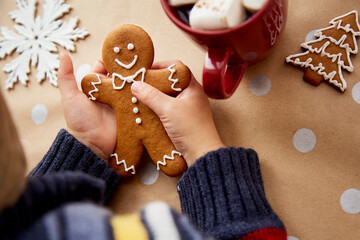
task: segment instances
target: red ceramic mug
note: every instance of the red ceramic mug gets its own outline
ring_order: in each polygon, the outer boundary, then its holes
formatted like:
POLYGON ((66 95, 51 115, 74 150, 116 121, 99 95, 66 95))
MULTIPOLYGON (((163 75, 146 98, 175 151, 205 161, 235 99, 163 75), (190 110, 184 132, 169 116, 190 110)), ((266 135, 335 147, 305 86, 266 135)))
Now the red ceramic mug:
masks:
POLYGON ((205 48, 207 52, 205 57, 205 61, 203 71, 203 88, 209 97, 217 99, 225 99, 230 97, 234 92, 238 86, 245 72, 248 65, 253 65, 268 56, 277 44, 284 29, 287 16, 287 12, 288 0, 268 0, 262 8, 245 21, 239 25, 230 29, 210 31, 198 30, 192 28, 181 20, 176 9, 168 5, 168 0, 161 0, 164 11, 174 24, 184 31, 196 42, 205 48))

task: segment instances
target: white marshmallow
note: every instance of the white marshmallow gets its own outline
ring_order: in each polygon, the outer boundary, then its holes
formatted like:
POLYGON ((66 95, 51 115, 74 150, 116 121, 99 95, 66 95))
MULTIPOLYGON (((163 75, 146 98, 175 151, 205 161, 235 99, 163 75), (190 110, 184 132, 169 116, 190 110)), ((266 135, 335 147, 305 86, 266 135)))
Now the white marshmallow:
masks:
POLYGON ((200 0, 195 4, 190 13, 189 19, 190 21, 190 26, 196 29, 209 30, 214 30, 230 28, 238 25, 243 22, 246 16, 246 12, 244 8, 241 3, 241 0, 200 0))
POLYGON ((190 4, 194 4, 198 1, 196 0, 169 0, 169 5, 175 7, 177 7, 190 4))
POLYGON ((245 8, 249 11, 251 12, 255 12, 261 9, 265 4, 268 0, 242 0, 242 3, 245 8))

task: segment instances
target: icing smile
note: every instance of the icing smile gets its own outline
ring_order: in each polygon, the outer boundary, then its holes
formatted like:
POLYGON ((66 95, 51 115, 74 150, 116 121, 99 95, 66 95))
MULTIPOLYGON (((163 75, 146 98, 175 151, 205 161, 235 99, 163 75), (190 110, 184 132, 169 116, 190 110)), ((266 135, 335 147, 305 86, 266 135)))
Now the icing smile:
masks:
POLYGON ((135 54, 133 61, 131 63, 127 64, 122 63, 120 60, 116 59, 115 60, 116 63, 122 67, 128 69, 132 68, 135 64, 138 58, 137 54, 136 56, 135 54))

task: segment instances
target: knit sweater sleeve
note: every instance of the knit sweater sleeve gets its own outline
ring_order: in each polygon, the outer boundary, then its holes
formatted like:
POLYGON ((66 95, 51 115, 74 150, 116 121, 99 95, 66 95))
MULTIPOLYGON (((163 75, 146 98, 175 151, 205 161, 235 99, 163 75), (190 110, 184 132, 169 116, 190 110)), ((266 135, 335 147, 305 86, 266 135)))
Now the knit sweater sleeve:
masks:
POLYGON ((258 157, 255 151, 250 149, 236 148, 224 148, 209 153, 196 161, 194 165, 189 168, 179 181, 178 186, 182 210, 184 214, 188 215, 191 222, 201 230, 217 238, 222 239, 286 239, 286 233, 284 225, 272 209, 266 198, 261 175, 258 157))
POLYGON ((106 183, 105 193, 105 203, 109 202, 112 196, 120 184, 120 176, 106 163, 90 149, 79 141, 64 129, 62 129, 58 134, 55 140, 49 150, 44 157, 34 169, 30 172, 29 177, 33 178, 49 174, 49 173, 71 171, 80 171, 94 177, 103 179, 106 183))

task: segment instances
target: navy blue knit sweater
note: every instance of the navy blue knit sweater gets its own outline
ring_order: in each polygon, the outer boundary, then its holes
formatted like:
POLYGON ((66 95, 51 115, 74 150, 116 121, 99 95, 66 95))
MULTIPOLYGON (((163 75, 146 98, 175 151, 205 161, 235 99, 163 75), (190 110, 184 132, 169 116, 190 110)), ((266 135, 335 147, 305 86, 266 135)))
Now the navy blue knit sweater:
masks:
MULTIPOLYGON (((120 179, 118 174, 88 148, 77 140, 65 130, 61 130, 48 152, 42 160, 29 175, 27 187, 17 203, 0 214, 0 225, 1 239, 115 239, 116 235, 111 222, 114 215, 102 204, 107 204, 120 184, 120 179)), ((154 209, 148 206, 141 210, 141 220, 147 232, 149 239, 159 239, 172 233, 175 237, 170 237, 166 239, 205 239, 207 235, 222 239, 286 239, 286 233, 283 224, 271 208, 265 196, 257 154, 252 150, 240 148, 224 148, 207 154, 196 161, 181 178, 178 183, 178 188, 183 214, 186 218, 180 217, 174 210, 164 211, 169 213, 171 223, 175 232, 156 226, 156 222, 167 217, 153 216, 154 209), (191 226, 186 219, 193 225, 191 226)), ((155 204, 160 209, 165 208, 155 204)))

